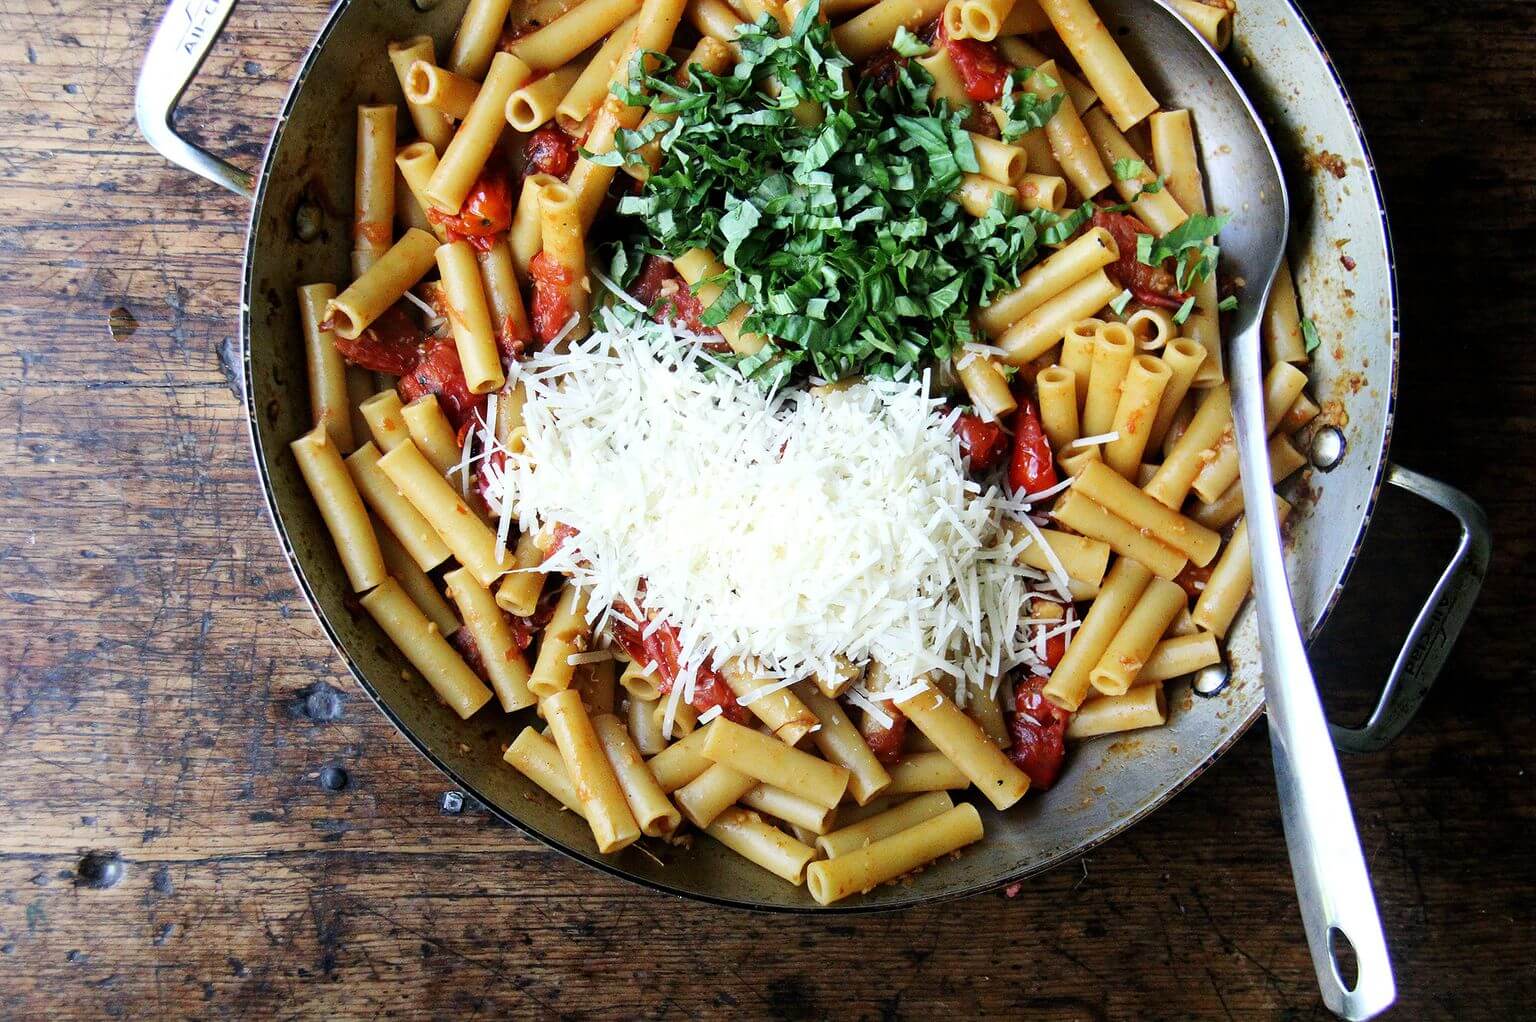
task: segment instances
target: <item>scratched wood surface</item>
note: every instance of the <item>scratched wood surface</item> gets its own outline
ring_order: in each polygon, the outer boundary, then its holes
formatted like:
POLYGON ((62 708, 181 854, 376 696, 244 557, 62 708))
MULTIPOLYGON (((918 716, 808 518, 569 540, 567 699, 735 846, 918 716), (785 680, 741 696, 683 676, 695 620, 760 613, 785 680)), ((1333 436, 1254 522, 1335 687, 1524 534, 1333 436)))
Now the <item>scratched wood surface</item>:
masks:
MULTIPOLYGON (((1321 1018, 1289 879, 1262 725, 1166 810, 1083 860, 1024 889, 877 919, 778 919, 692 906, 590 873, 476 811, 441 812, 445 780, 422 762, 347 680, 304 607, 265 521, 236 393, 238 276, 245 206, 153 156, 132 127, 131 88, 159 6, 150 0, 0 0, 0 891, 0 1017, 553 1016, 580 1018, 1321 1018)), ((1528 1018, 1536 884, 1529 633, 1536 363, 1524 329, 1533 317, 1536 174, 1536 2, 1309 4, 1360 109, 1386 182, 1403 276, 1404 367, 1396 457, 1470 490, 1491 512, 1498 548, 1482 606, 1420 718, 1390 752, 1345 763, 1398 968, 1401 1019, 1528 1018)), ((185 104, 184 128, 252 167, 300 51, 327 11, 316 0, 246 0, 185 104)), ((1332 703, 1358 707, 1449 535, 1405 497, 1388 498, 1367 562, 1321 657, 1332 703)))

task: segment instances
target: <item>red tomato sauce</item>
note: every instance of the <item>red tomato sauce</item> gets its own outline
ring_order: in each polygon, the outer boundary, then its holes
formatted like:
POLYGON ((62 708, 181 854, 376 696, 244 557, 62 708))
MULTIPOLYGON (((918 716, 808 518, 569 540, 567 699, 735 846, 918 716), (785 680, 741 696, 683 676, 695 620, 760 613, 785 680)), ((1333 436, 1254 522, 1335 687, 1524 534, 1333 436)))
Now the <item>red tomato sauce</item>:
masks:
POLYGON ((486 396, 472 393, 468 387, 454 342, 448 338, 434 338, 426 342, 420 360, 411 370, 400 377, 396 388, 402 400, 407 403, 429 394, 435 394, 444 413, 457 432, 472 421, 474 414, 484 408, 486 396))
POLYGON ((1015 764, 1029 776, 1032 784, 1042 789, 1050 787, 1059 775, 1064 758, 1065 730, 1072 714, 1056 706, 1043 696, 1042 691, 1048 679, 1037 676, 1018 683, 1015 694, 1014 711, 1008 721, 1013 743, 1007 752, 1015 764))
POLYGON ((971 39, 952 39, 944 32, 941 18, 939 34, 960 76, 967 96, 974 102, 998 101, 1007 87, 1012 67, 990 43, 971 39))
POLYGON ((1000 464, 1007 449, 1007 439, 1000 425, 995 422, 987 422, 973 413, 962 413, 956 420, 954 430, 959 437, 962 454, 969 457, 971 472, 978 474, 986 473, 1000 464))
POLYGON ((525 175, 541 173, 552 175, 563 180, 567 178, 577 160, 576 140, 555 125, 549 122, 529 136, 525 144, 525 175))
POLYGON ((718 330, 703 324, 704 305, 676 270, 672 262, 655 255, 648 257, 631 289, 631 294, 651 311, 652 316, 659 322, 668 322, 679 325, 697 334, 719 336, 718 330))
POLYGON ((559 334, 574 312, 569 300, 569 290, 575 283, 575 275, 566 267, 560 264, 541 251, 532 258, 529 267, 529 274, 533 285, 532 324, 535 339, 542 344, 548 344, 559 334))
POLYGON ((421 358, 421 348, 425 334, 400 304, 396 304, 382 314, 355 339, 349 340, 336 335, 335 340, 336 349, 348 363, 368 370, 401 376, 409 372, 421 358))
POLYGON ((1136 255, 1138 234, 1153 235, 1153 231, 1138 218, 1129 214, 1100 210, 1092 216, 1091 225, 1103 228, 1115 238, 1119 253, 1115 262, 1106 267, 1107 272, 1123 288, 1129 289, 1136 300, 1147 305, 1177 310, 1188 298, 1189 293, 1178 290, 1174 274, 1164 267, 1147 265, 1138 261, 1136 255))
POLYGON ((511 227, 512 203, 508 169, 504 160, 494 153, 472 186, 458 213, 452 214, 431 206, 425 211, 429 221, 443 229, 449 241, 465 240, 481 251, 487 251, 497 238, 511 227))

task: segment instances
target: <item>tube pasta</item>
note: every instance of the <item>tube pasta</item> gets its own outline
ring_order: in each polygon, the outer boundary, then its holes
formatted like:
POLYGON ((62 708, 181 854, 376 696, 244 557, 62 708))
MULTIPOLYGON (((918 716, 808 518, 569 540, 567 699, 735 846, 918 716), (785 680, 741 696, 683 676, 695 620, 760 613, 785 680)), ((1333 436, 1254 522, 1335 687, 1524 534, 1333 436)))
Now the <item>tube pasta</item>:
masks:
POLYGON ((1184 108, 1153 113, 1149 120, 1153 162, 1167 189, 1179 206, 1189 213, 1206 213, 1207 207, 1189 111, 1184 108))
POLYGON ((1066 201, 1067 182, 1059 176, 1026 173, 1020 177, 1016 183, 1019 207, 1026 209, 1039 209, 1055 212, 1061 210, 1066 201))
POLYGON ((1058 500, 1051 513, 1058 522, 1086 536, 1106 542, 1114 552, 1140 561, 1161 578, 1172 579, 1182 571, 1188 560, 1186 556, 1145 533, 1139 528, 1090 498, 1080 493, 1070 491, 1058 500))
POLYGON ((441 68, 428 60, 418 60, 410 64, 402 81, 402 87, 408 104, 435 112, 446 119, 461 120, 467 116, 480 90, 480 83, 476 80, 441 68))
POLYGON ((987 736, 976 722, 964 714, 955 703, 936 688, 929 687, 896 703, 918 729, 936 745, 970 780, 997 809, 1006 809, 1020 799, 1029 788, 1029 779, 987 736))
POLYGON ((1036 381, 1042 425, 1053 450, 1062 451, 1081 435, 1076 394, 1076 376, 1070 369, 1058 365, 1042 370, 1037 376, 1036 381))
POLYGON ((541 698, 539 704, 582 807, 600 853, 607 854, 621 850, 639 838, 640 831, 617 776, 605 754, 591 720, 574 690, 566 689, 541 698))
POLYGON ((1064 75, 1053 59, 1037 65, 1036 73, 1025 80, 1024 88, 1046 101, 1056 96, 1063 96, 1060 106, 1045 127, 1047 138, 1062 172, 1081 196, 1091 198, 1108 188, 1113 181, 1072 97, 1066 91, 1064 75))
POLYGON ((448 65, 456 73, 478 79, 486 76, 506 22, 511 5, 511 0, 469 0, 453 43, 448 65))
POLYGON ((438 472, 447 477, 461 457, 461 450, 454 431, 433 394, 426 394, 403 407, 401 414, 404 419, 412 441, 438 472))
POLYGON ((940 815, 836 858, 812 862, 806 869, 807 888, 819 904, 827 905, 895 878, 939 857, 981 839, 983 830, 979 814, 973 805, 961 804, 940 815))
POLYGON ((818 835, 827 834, 836 812, 835 808, 825 807, 786 790, 770 785, 759 783, 745 793, 740 800, 742 805, 818 835))
POLYGON ((1282 260, 1267 302, 1262 327, 1262 335, 1266 362, 1271 365, 1283 362, 1303 364, 1309 361, 1302 332, 1297 293, 1288 258, 1282 260))
POLYGON ((1120 695, 1130 689, 1148 658, 1180 610, 1187 606, 1187 597, 1182 587, 1161 578, 1151 580, 1090 673, 1090 682, 1095 689, 1106 695, 1120 695))
POLYGON ((1001 197, 1015 204, 1019 203, 1019 191, 1010 185, 1005 185, 978 174, 965 174, 955 197, 968 214, 977 217, 985 216, 993 207, 1001 197))
POLYGON ((360 105, 357 110, 354 192, 353 249, 370 264, 390 249, 392 243, 395 206, 395 144, 397 108, 393 105, 376 106, 360 105))
POLYGON ((669 794, 681 788, 701 775, 713 765, 700 751, 707 736, 705 730, 701 729, 668 746, 649 760, 648 764, 662 789, 669 794))
MULTIPOLYGON (((726 764, 714 763, 676 790, 673 797, 682 814, 695 826, 705 830, 718 816, 759 783, 756 779, 726 764)), ((707 736, 711 730, 707 727, 696 733, 707 736)))
POLYGON ((893 783, 885 790, 884 795, 910 794, 946 790, 966 789, 971 783, 970 778, 942 752, 917 752, 904 755, 901 760, 888 769, 893 783))
POLYGON ((584 591, 573 583, 567 582, 549 624, 543 633, 528 685, 531 692, 541 699, 569 688, 574 678, 576 668, 568 659, 573 655, 586 651, 590 632, 585 618, 586 598, 584 591))
POLYGON ((1039 5, 1047 16, 1120 130, 1125 131, 1157 109, 1157 104, 1087 0, 1039 0, 1039 5))
MULTIPOLYGON (((959 26, 964 34, 952 37, 990 41, 996 38, 1019 4, 1011 0, 958 0, 959 14, 959 26)), ((1040 14, 1028 0, 1024 0, 1025 14, 1040 14)), ((946 16, 950 8, 946 7, 946 16)), ((1029 29, 1017 29, 1025 32, 1029 29)))
POLYGON ((1022 148, 968 131, 975 152, 980 175, 1001 184, 1010 184, 1023 176, 1028 167, 1028 156, 1022 148))
MULTIPOLYGON (((570 64, 527 82, 512 91, 503 107, 506 122, 519 132, 531 132, 555 118, 557 109, 583 75, 585 67, 578 62, 570 64)), ((606 88, 607 77, 602 81, 606 88)))
POLYGON ((620 677, 620 686, 633 697, 654 702, 660 699, 661 695, 658 677, 653 674, 646 674, 645 665, 632 662, 626 665, 620 677))
POLYGON ((416 229, 432 233, 441 244, 447 241, 447 230, 440 224, 433 224, 424 212, 432 206, 425 190, 438 164, 438 154, 429 143, 423 141, 410 144, 398 150, 395 158, 396 168, 407 187, 407 191, 426 221, 425 226, 416 225, 416 229))
POLYGON ((1072 325, 1103 308, 1120 290, 1102 269, 1097 269, 1024 315, 997 337, 997 343, 1006 353, 1004 360, 1014 365, 1022 365, 1038 357, 1062 340, 1072 325))
POLYGON ((797 885, 802 883, 806 867, 816 855, 814 849, 767 824, 755 812, 732 807, 721 812, 704 830, 706 834, 755 864, 789 882, 797 885))
POLYGON ((379 467, 380 452, 371 440, 358 448, 345 462, 349 474, 363 500, 385 525, 421 572, 429 571, 448 559, 450 551, 430 524, 402 494, 379 467))
POLYGON ((1057 706, 1075 712, 1082 704, 1090 688, 1090 674, 1151 581, 1152 572, 1132 558, 1120 557, 1082 620, 1082 624, 1067 646, 1065 653, 1054 669, 1042 691, 1044 696, 1057 706))
POLYGON ((382 523, 374 521, 374 529, 388 573, 398 582, 407 595, 437 628, 442 635, 450 635, 460 627, 461 623, 430 577, 423 571, 416 561, 382 523))
POLYGON ((969 691, 965 707, 966 714, 974 720, 988 737, 998 746, 1005 749, 1011 746, 1012 742, 1002 708, 996 695, 983 689, 969 691))
POLYGON ((667 746, 667 742, 661 733, 661 729, 652 712, 656 701, 643 699, 632 694, 626 701, 624 709, 628 728, 638 749, 643 756, 652 757, 662 752, 667 746))
POLYGON ((653 837, 668 837, 682 824, 682 816, 663 793, 640 754, 635 742, 622 722, 613 714, 604 713, 591 717, 591 725, 641 833, 653 837))
MULTIPOLYGON (((1284 361, 1273 364, 1265 379, 1265 425, 1267 433, 1273 435, 1287 412, 1300 394, 1307 381, 1306 375, 1294 366, 1284 361)), ((1238 459, 1234 437, 1228 432, 1223 437, 1214 457, 1201 470, 1191 486, 1202 501, 1213 502, 1238 479, 1238 459)))
MULTIPOLYGON (((724 292, 722 286, 707 280, 725 272, 725 267, 712 253, 698 248, 687 251, 674 262, 674 268, 690 286, 703 307, 707 309, 715 303, 724 292)), ((745 331, 742 326, 749 312, 748 306, 743 302, 716 328, 737 355, 751 355, 761 350, 767 344, 767 339, 756 333, 745 331)))
POLYGON ((466 240, 440 246, 436 255, 446 302, 447 315, 468 387, 472 393, 481 394, 500 389, 506 383, 475 251, 466 240))
POLYGON ((762 696, 755 696, 755 691, 770 683, 760 682, 747 674, 737 664, 728 664, 721 673, 728 686, 747 709, 773 731, 775 737, 788 746, 796 745, 819 724, 817 718, 790 689, 780 689, 762 696))
MULTIPOLYGON (((484 294, 492 319, 500 369, 500 352, 514 350, 517 343, 523 343, 532 338, 531 326, 517 280, 514 260, 507 238, 497 238, 484 251, 476 250, 475 257, 478 264, 484 294)), ((497 408, 508 402, 503 398, 497 408)))
POLYGON ((528 267, 533 257, 541 250, 543 243, 543 231, 541 215, 541 191, 551 184, 562 184, 557 177, 543 173, 526 176, 516 205, 508 235, 508 242, 518 280, 525 285, 529 282, 528 267))
POLYGON ((434 264, 437 241, 433 234, 413 229, 408 231, 361 276, 326 305, 326 317, 339 337, 350 340, 356 340, 368 326, 419 281, 434 264))
POLYGON ((1105 444, 1104 458, 1109 467, 1127 478, 1133 478, 1140 467, 1162 395, 1171 378, 1171 370, 1161 359, 1139 354, 1132 359, 1120 386, 1120 398, 1113 415, 1111 430, 1117 436, 1105 444))
POLYGON ((1188 393, 1200 366, 1206 358, 1206 352, 1203 346, 1187 338, 1177 338, 1162 349, 1160 357, 1170 371, 1169 379, 1163 391, 1147 440, 1147 447, 1158 448, 1167 435, 1176 413, 1188 393))
POLYGON ((537 603, 548 573, 537 570, 543 559, 543 552, 539 549, 535 535, 528 531, 519 536, 512 555, 510 569, 496 591, 497 603, 510 613, 522 617, 530 617, 536 612, 537 603))
POLYGON ((380 584, 387 578, 381 553, 362 500, 348 474, 335 442, 322 426, 316 426, 311 432, 293 441, 290 446, 301 472, 331 536, 354 592, 363 592, 380 584))
POLYGON ((824 857, 830 859, 852 852, 942 814, 953 808, 954 801, 947 791, 935 791, 918 795, 867 818, 822 835, 816 839, 816 847, 824 857))
POLYGON ((1185 555, 1197 565, 1203 567, 1212 561, 1220 549, 1220 535, 1159 502, 1104 464, 1087 466, 1077 478, 1074 491, 1097 502, 1159 542, 1185 555))
POLYGON ((446 480, 413 443, 402 443, 381 457, 378 465, 410 502, 435 529, 458 561, 472 572, 481 585, 489 587, 502 572, 502 556, 493 533, 468 507, 453 490, 446 480))
MULTIPOLYGON (((1192 618, 1199 627, 1213 633, 1219 638, 1224 637, 1248 593, 1252 583, 1252 565, 1246 518, 1237 525, 1192 611, 1192 618)), ((1283 524, 1291 506, 1277 495, 1275 499, 1278 514, 1283 524)))
POLYGON ((554 743, 540 734, 536 728, 529 726, 522 731, 504 753, 503 759, 575 814, 585 819, 585 811, 566 771, 564 763, 554 743))
POLYGON ((492 692, 480 680, 393 578, 387 578, 361 599, 361 603, 395 645, 428 682, 441 699, 463 719, 467 719, 492 699, 492 692))
POLYGON ((866 10, 833 29, 832 36, 835 43, 849 59, 857 62, 868 58, 889 45, 900 27, 914 30, 939 16, 945 5, 945 0, 881 0, 866 10))
POLYGON ((510 53, 534 70, 552 70, 566 64, 589 47, 609 34, 643 7, 641 0, 585 0, 581 4, 567 11, 539 29, 514 41, 510 47, 510 53))
MULTIPOLYGON (((1107 569, 1110 550, 1109 544, 1091 538, 1042 527, 1038 527, 1036 531, 1045 544, 1049 546, 1069 578, 1095 587, 1102 582, 1107 569)), ((1023 550, 1018 559, 1019 563, 1045 571, 1055 571, 1051 559, 1042 548, 1038 540, 1023 550)), ((1006 522, 1006 526, 1016 539, 1030 533, 1022 526, 1006 522)))
MULTIPOLYGON (((1050 23, 1036 3, 1020 1, 1006 23, 999 39, 994 44, 1007 62, 1018 67, 1039 68, 1053 59, 1020 36, 1052 30, 1050 23), (1038 28, 1013 29, 1011 25, 1019 11, 1034 11, 1030 16, 1032 21, 1037 20, 1038 28)), ((1099 99, 1092 88, 1075 74, 1058 66, 1055 78, 1063 85, 1076 111, 1080 112, 1094 105, 1099 99)))
MULTIPOLYGON (((569 134, 579 137, 585 123, 603 102, 620 58, 633 36, 637 19, 633 16, 620 24, 611 32, 591 60, 582 67, 579 75, 559 99, 555 109, 555 118, 558 125, 569 134)), ((509 100, 508 119, 517 128, 511 117, 511 104, 509 100)))
MULTIPOLYGON (((1243 512, 1244 502, 1240 480, 1235 480, 1214 501, 1197 504, 1191 515, 1192 519, 1212 529, 1223 528, 1237 519, 1243 512)), ((1307 463, 1307 459, 1284 434, 1278 433, 1270 438, 1266 446, 1272 480, 1276 485, 1307 463)))
POLYGON ((1069 739, 1082 739, 1164 724, 1167 720, 1167 703, 1164 688, 1160 683, 1135 687, 1123 694, 1105 697, 1087 702, 1070 719, 1065 733, 1069 739))
POLYGON ((1195 478, 1204 466, 1207 454, 1221 441, 1224 434, 1232 428, 1230 392, 1224 383, 1207 391, 1190 423, 1169 450, 1162 465, 1144 488, 1147 493, 1168 507, 1176 509, 1181 506, 1195 478))
POLYGON ((1172 317, 1166 310, 1149 307, 1134 310, 1125 319, 1125 323, 1131 330, 1139 352, 1160 352, 1176 336, 1177 326, 1173 322, 1172 317))
POLYGON ((798 695, 820 722, 820 728, 811 733, 811 739, 826 760, 847 770, 849 775, 847 790, 857 804, 866 804, 890 786, 892 778, 870 749, 859 730, 836 700, 826 695, 812 683, 802 683, 797 686, 798 695))
POLYGON ((580 214, 573 190, 560 183, 550 183, 540 190, 540 214, 542 249, 545 255, 565 271, 570 280, 564 290, 564 299, 578 321, 566 336, 573 340, 585 337, 590 331, 591 286, 587 268, 587 254, 580 214))
POLYGON ((1174 7, 1200 32, 1216 51, 1222 51, 1230 44, 1232 32, 1233 10, 1229 7, 1205 3, 1200 0, 1172 0, 1174 7))
POLYGON ((836 807, 849 783, 850 770, 800 751, 792 746, 721 717, 709 725, 702 755, 715 762, 729 766, 760 781, 793 792, 829 808, 836 807))
MULTIPOLYGON (((1144 189, 1155 181, 1152 173, 1143 166, 1142 172, 1125 180, 1115 179, 1113 184, 1120 197, 1130 204, 1133 212, 1157 234, 1165 234, 1188 219, 1188 215, 1166 188, 1153 192, 1144 189)), ((1083 115, 1084 126, 1107 164, 1112 165, 1121 160, 1138 160, 1140 156, 1102 108, 1094 108, 1083 115)))
POLYGON ((432 36, 420 35, 389 43, 386 50, 406 98, 408 111, 418 136, 437 153, 441 153, 452 137, 453 127, 449 117, 441 111, 412 100, 408 80, 412 66, 418 62, 436 65, 435 49, 432 36))
POLYGON ((458 568, 443 577, 479 652, 492 687, 504 711, 508 713, 534 705, 537 699, 528 689, 529 667, 500 609, 488 589, 482 585, 465 568, 458 568))
POLYGON ((1220 661, 1221 655, 1214 633, 1206 631, 1197 631, 1192 633, 1164 638, 1146 659, 1136 679, 1137 684, 1158 683, 1187 675, 1220 661))
POLYGON ((360 403, 359 408, 374 442, 382 452, 386 453, 410 439, 403 415, 403 409, 397 392, 392 388, 378 393, 360 403))
POLYGON ((356 443, 350 413, 351 406, 347 389, 346 364, 336 349, 333 332, 322 327, 326 304, 336 296, 336 287, 330 284, 312 284, 299 287, 297 294, 301 325, 304 339, 312 421, 318 427, 323 427, 340 450, 352 450, 356 443))
POLYGON ((953 360, 957 374, 972 404, 995 421, 1017 409, 1017 403, 1013 396, 1007 380, 991 358, 973 352, 956 353, 953 360))
MULTIPOLYGON (((425 193, 431 204, 444 212, 456 214, 499 140, 505 121, 505 106, 510 93, 529 79, 533 73, 527 64, 509 53, 496 53, 475 100, 443 154, 426 187, 425 193)), ((592 4, 602 0, 587 0, 592 4)))
POLYGON ((1109 432, 1112 428, 1121 396, 1121 387, 1135 355, 1135 344, 1129 329, 1121 323, 1101 323, 1095 334, 1093 352, 1087 392, 1081 418, 1081 426, 1086 436, 1096 436, 1109 432))

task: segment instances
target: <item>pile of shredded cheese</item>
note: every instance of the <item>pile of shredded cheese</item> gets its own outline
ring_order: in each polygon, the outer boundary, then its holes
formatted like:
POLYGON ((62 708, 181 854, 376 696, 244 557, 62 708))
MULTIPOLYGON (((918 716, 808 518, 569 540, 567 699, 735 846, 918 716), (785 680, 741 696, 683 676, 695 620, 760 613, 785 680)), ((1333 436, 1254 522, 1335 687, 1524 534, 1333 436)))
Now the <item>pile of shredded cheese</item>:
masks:
POLYGON ((512 367, 512 380, 526 388, 524 443, 488 481, 492 508, 535 532, 560 522, 577 530, 543 565, 591 588, 590 612, 598 629, 643 589, 645 610, 679 629, 685 678, 705 663, 740 659, 777 688, 815 673, 835 673, 839 655, 859 664, 874 658, 885 666, 891 688, 855 696, 889 699, 939 673, 992 692, 1000 675, 1022 664, 1039 667, 1048 623, 1028 621, 1028 601, 1037 595, 1065 601, 1066 579, 1059 569, 1046 574, 1016 563, 1019 553, 1038 538, 1027 505, 969 479, 950 415, 922 380, 869 380, 821 394, 795 389, 768 394, 710 356, 690 334, 604 309, 594 333, 565 352, 542 351, 512 367), (1003 528, 1004 518, 1026 523, 1022 533, 1003 528))

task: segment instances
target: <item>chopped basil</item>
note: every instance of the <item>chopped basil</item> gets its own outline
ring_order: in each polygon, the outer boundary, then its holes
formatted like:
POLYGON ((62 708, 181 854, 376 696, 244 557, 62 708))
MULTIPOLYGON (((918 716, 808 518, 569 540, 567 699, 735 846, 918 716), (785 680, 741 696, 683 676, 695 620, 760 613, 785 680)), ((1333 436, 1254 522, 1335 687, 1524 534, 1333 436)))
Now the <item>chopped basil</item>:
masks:
POLYGON ((1175 323, 1180 325, 1184 324, 1195 307, 1195 298, 1192 296, 1185 300, 1178 310, 1174 314, 1172 318, 1175 323))
POLYGON ((931 47, 915 35, 905 26, 899 26, 892 43, 891 47, 898 55, 910 58, 925 55, 931 47))
POLYGON ((1114 161, 1112 168, 1117 180, 1122 181, 1129 181, 1139 178, 1147 169, 1145 163, 1139 159, 1122 158, 1114 161))
POLYGON ((1221 300, 1218 305, 1218 310, 1224 312, 1233 310, 1238 306, 1238 301, 1235 295, 1229 295, 1221 300))
POLYGON ((1300 323, 1304 342, 1304 351, 1309 354, 1318 348, 1321 344, 1321 339, 1315 323, 1309 318, 1303 318, 1300 323))
POLYGON ((1113 310, 1116 315, 1121 315, 1132 298, 1132 292, 1128 289, 1124 289, 1109 302, 1109 307, 1113 310))
MULTIPOLYGON (((963 125, 964 111, 931 99, 933 78, 916 62, 896 62, 893 82, 857 78, 850 61, 838 51, 812 0, 784 36, 767 15, 738 33, 739 62, 724 76, 693 67, 688 84, 680 86, 661 70, 647 73, 637 60, 617 95, 673 117, 671 126, 618 133, 616 164, 659 135, 662 161, 640 192, 622 198, 618 210, 643 217, 618 244, 631 250, 626 266, 648 252, 675 259, 693 247, 715 252, 727 269, 713 280, 724 292, 704 313, 704 323, 717 326, 742 302, 751 310, 743 328, 773 339, 760 353, 735 363, 747 375, 775 384, 798 372, 833 379, 857 373, 901 379, 935 358, 947 358, 975 337, 969 317, 1038 258, 1040 244, 1060 244, 1082 227, 1095 210, 1090 202, 1064 215, 1038 210, 1020 211, 1003 195, 982 217, 967 216, 954 197, 965 174, 978 171, 973 143, 963 125), (807 125, 793 115, 803 104, 820 110, 819 122, 807 125), (772 78, 777 94, 763 87, 772 78)), ((1003 101, 1015 126, 1040 126, 1060 105, 1024 91, 1003 101)), ((897 39, 898 53, 915 45, 910 33, 897 39)))

